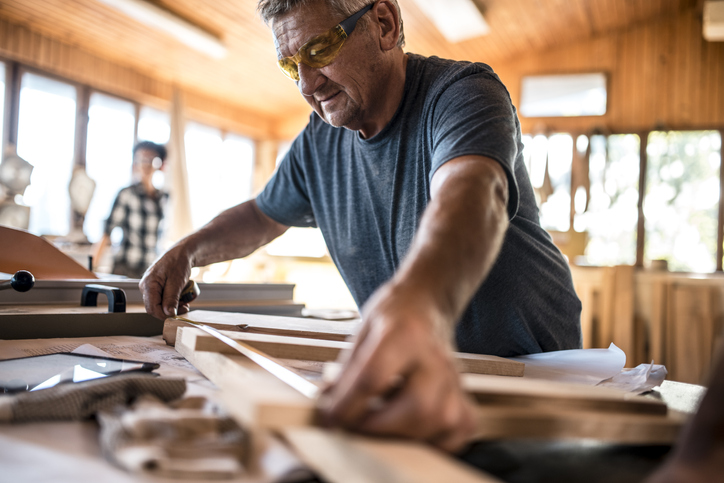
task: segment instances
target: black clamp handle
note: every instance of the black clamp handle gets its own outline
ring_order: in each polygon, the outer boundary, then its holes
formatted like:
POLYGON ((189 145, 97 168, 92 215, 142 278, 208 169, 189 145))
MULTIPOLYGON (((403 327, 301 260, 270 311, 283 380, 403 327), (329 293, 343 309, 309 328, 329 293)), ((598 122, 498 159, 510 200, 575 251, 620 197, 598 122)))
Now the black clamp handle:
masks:
POLYGON ((122 313, 126 312, 126 296, 124 291, 119 288, 95 284, 87 284, 83 289, 81 297, 81 306, 97 306, 97 298, 99 293, 106 295, 108 302, 108 311, 111 313, 122 313))
POLYGON ((34 276, 28 271, 18 270, 11 279, 0 282, 0 290, 13 289, 19 292, 26 292, 33 288, 35 281, 34 276))

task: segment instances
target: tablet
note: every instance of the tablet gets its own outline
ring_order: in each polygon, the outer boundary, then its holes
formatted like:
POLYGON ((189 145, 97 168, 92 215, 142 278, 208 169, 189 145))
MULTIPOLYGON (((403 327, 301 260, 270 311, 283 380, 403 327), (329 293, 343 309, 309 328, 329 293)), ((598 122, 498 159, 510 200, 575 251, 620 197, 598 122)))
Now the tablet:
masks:
POLYGON ((159 364, 128 360, 69 353, 56 353, 52 354, 5 360, 0 360, 0 393, 14 393, 39 390, 55 386, 62 383, 75 383, 135 371, 149 372, 160 367, 159 364))

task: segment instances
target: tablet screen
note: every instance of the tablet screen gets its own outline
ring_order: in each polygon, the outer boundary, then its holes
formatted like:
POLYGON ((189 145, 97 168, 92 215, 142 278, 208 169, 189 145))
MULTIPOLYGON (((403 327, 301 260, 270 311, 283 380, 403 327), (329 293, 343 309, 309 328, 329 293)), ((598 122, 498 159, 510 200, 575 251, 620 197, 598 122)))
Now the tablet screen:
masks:
POLYGON ((159 367, 157 363, 148 363, 144 362, 67 353, 52 354, 5 360, 0 360, 0 393, 14 393, 26 391, 34 391, 55 386, 61 383, 78 382, 105 377, 132 371, 144 371, 149 372, 159 367))

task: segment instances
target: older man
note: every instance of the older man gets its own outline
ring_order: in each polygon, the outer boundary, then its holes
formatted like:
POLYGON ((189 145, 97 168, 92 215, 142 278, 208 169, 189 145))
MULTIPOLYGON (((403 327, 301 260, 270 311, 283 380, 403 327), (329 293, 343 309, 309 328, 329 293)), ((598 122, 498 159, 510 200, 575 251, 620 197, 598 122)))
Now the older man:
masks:
POLYGON ((487 65, 405 54, 400 12, 394 0, 260 0, 259 12, 272 28, 281 70, 292 79, 315 113, 259 197, 228 210, 200 230, 179 242, 148 271, 141 284, 148 312, 160 318, 175 313, 179 294, 193 266, 244 256, 283 233, 290 226, 317 226, 322 230, 331 255, 362 311, 365 324, 338 380, 319 402, 323 422, 369 433, 411 436, 452 451, 464 445, 474 429, 474 406, 462 392, 452 354, 454 344, 459 350, 506 356, 580 347, 579 306, 566 262, 540 226, 533 192, 523 163, 521 135, 516 113, 505 87, 487 65))

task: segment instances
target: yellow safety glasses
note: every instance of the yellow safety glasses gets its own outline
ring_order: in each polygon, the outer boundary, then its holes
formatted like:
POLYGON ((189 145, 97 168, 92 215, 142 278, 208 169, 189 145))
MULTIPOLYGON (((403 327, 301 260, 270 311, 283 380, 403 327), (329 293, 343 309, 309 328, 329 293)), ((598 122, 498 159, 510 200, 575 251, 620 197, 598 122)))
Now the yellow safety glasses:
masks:
POLYGON ((291 79, 295 81, 299 81, 299 77, 298 64, 301 62, 313 68, 320 68, 328 65, 335 59, 348 36, 352 33, 359 19, 374 6, 374 3, 368 5, 323 34, 315 37, 310 40, 303 45, 294 56, 282 58, 278 61, 278 65, 284 74, 291 79))

